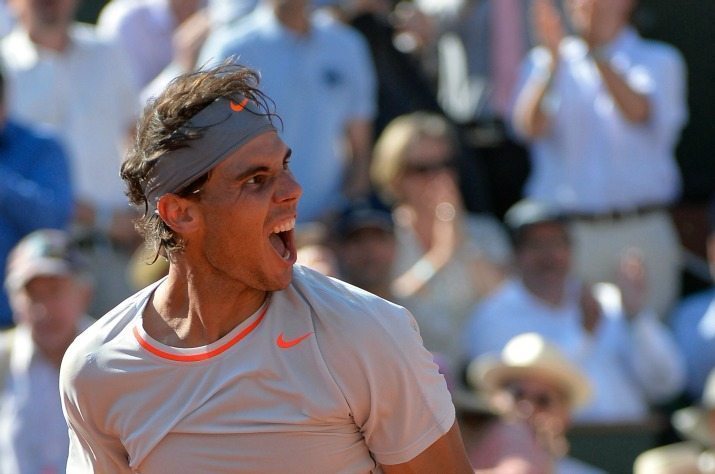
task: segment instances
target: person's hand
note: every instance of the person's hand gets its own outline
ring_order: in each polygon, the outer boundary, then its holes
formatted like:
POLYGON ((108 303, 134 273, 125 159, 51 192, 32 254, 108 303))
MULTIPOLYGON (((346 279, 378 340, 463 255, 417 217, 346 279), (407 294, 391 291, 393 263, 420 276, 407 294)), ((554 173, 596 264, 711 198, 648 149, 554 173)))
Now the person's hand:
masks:
POLYGON ((532 19, 538 42, 549 50, 555 63, 558 57, 559 46, 564 36, 564 30, 560 14, 558 10, 554 4, 553 0, 535 0, 532 7, 532 19))
POLYGON ((616 282, 620 290, 622 299, 623 310, 627 319, 632 319, 644 309, 646 301, 647 291, 646 273, 642 255, 640 250, 636 248, 629 248, 624 253, 620 261, 619 270, 616 282))
POLYGON ((618 13, 614 11, 615 6, 611 6, 606 3, 602 4, 596 1, 585 4, 583 8, 586 8, 585 16, 588 20, 589 24, 582 37, 590 49, 597 48, 606 44, 613 39, 615 32, 619 31, 621 24, 618 18, 618 13))
POLYGON ((569 448, 569 444, 565 434, 567 427, 559 417, 546 413, 539 413, 533 417, 531 425, 532 425, 537 442, 555 459, 559 459, 565 456, 568 452, 569 448))
POLYGON ((582 316, 582 325, 589 334, 593 334, 595 331, 601 318, 602 310, 600 304, 594 296, 592 289, 589 285, 584 285, 581 291, 580 298, 580 302, 579 300, 582 316))
POLYGON ((458 189, 452 176, 443 172, 435 177, 430 183, 430 191, 427 195, 431 199, 430 206, 434 213, 434 220, 431 246, 429 252, 438 256, 438 260, 446 262, 453 256, 463 239, 461 224, 463 211, 458 189))

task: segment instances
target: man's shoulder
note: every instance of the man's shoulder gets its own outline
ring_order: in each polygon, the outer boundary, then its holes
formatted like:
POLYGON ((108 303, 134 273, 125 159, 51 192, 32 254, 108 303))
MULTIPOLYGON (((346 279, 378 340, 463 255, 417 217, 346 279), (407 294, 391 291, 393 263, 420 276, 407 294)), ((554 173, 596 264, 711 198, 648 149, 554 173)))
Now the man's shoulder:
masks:
POLYGON ((364 330, 371 331, 377 326, 387 329, 406 320, 411 326, 413 319, 407 310, 400 306, 338 279, 329 277, 307 267, 296 265, 294 271, 293 287, 307 303, 320 324, 332 326, 339 326, 341 331, 353 330, 358 333, 364 330))
POLYGON ((520 305, 524 304, 527 297, 527 292, 522 283, 517 278, 511 277, 506 280, 493 292, 482 299, 476 308, 484 310, 499 310, 504 307, 510 307, 514 305, 520 305))
POLYGON ((63 359, 61 372, 65 373, 65 377, 73 377, 91 367, 97 367, 97 360, 104 360, 105 351, 120 337, 125 334, 136 320, 143 307, 142 302, 148 295, 149 287, 131 296, 96 321, 79 335, 75 339, 67 350, 63 359))
POLYGON ((12 119, 8 119, 5 124, 5 133, 12 137, 16 144, 22 145, 27 144, 33 151, 34 155, 38 149, 43 149, 47 147, 61 150, 60 139, 52 127, 41 123, 29 124, 12 119))
POLYGON ((701 291, 687 296, 679 302, 675 308, 671 317, 673 324, 682 323, 690 325, 705 316, 710 306, 715 303, 715 289, 710 289, 701 291))
POLYGON ((293 274, 293 284, 297 290, 312 301, 318 301, 336 307, 361 308, 375 306, 385 309, 390 308, 398 311, 401 307, 389 301, 337 278, 327 276, 311 268, 295 264, 293 274))

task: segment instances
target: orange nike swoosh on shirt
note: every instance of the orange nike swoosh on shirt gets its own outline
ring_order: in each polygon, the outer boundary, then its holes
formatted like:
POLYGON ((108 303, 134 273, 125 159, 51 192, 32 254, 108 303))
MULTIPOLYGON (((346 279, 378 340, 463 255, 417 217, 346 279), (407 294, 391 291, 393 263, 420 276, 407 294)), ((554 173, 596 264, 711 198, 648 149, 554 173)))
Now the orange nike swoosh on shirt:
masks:
POLYGON ((294 346, 298 344, 307 338, 314 333, 310 332, 308 333, 296 338, 288 340, 285 340, 282 333, 277 336, 276 342, 277 346, 283 349, 286 349, 294 346))
POLYGON ((231 110, 235 112, 240 112, 244 109, 248 102, 248 98, 245 98, 238 104, 231 100, 230 102, 229 102, 231 110))

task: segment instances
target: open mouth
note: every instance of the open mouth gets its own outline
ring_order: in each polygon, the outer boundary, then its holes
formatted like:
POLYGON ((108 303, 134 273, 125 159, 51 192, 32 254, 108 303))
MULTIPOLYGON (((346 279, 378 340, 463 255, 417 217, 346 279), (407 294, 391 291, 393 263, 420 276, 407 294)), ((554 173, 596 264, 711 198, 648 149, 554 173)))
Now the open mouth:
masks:
POLYGON ((271 244, 279 256, 286 261, 290 261, 296 253, 294 241, 294 236, 295 218, 291 218, 275 227, 269 237, 271 244))

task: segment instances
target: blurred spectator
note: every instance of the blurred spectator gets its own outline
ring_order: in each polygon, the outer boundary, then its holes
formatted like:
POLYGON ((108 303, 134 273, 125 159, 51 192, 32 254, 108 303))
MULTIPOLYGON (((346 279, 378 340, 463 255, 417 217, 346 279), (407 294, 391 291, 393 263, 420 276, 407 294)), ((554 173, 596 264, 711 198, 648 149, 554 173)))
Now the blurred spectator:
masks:
POLYGON ((310 222, 308 223, 303 223, 295 229, 295 243, 297 251, 297 263, 314 269, 325 275, 333 277, 341 278, 340 271, 336 255, 333 248, 329 244, 328 230, 323 222, 310 222))
POLYGON ((419 112, 396 118, 388 125, 376 143, 371 173, 374 185, 386 201, 396 206, 394 211, 397 254, 393 271, 393 295, 415 315, 427 350, 446 356, 449 369, 454 371, 459 353, 458 340, 471 307, 501 282, 505 268, 509 263, 511 251, 507 235, 497 220, 490 216, 465 213, 463 208, 453 167, 456 149, 454 133, 445 119, 437 115, 419 112))
POLYGON ((330 7, 337 18, 355 28, 363 35, 369 46, 377 74, 378 86, 377 114, 375 118, 375 134, 379 135, 386 125, 397 116, 421 110, 442 112, 436 98, 436 89, 424 71, 418 59, 409 53, 395 47, 395 39, 399 33, 399 23, 395 21, 396 16, 392 14, 392 0, 322 0, 314 3, 325 4, 330 7))
POLYGON ((350 204, 339 216, 333 226, 331 239, 340 272, 341 279, 365 290, 394 302, 399 302, 392 292, 393 268, 397 251, 392 216, 388 210, 377 205, 370 201, 358 201, 350 204))
MULTIPOLYGON (((5 105, 5 86, 3 72, 0 69, 0 179, 3 184, 0 191, 0 268, 4 271, 6 264, 6 258, 12 247, 25 235, 36 229, 44 227, 61 228, 69 227, 72 209, 72 187, 68 159, 57 139, 46 130, 21 124, 9 117, 5 105)), ((8 326, 12 323, 11 313, 4 290, 0 290, 0 327, 8 326)))
POLYGON ((623 258, 618 286, 606 282, 592 286, 583 283, 571 273, 571 241, 567 226, 550 206, 534 201, 521 201, 513 206, 505 216, 514 240, 516 274, 495 293, 487 297, 474 309, 464 334, 469 358, 501 351, 510 339, 524 332, 536 332, 574 361, 589 376, 594 392, 592 401, 574 414, 578 421, 608 422, 644 420, 648 416, 650 405, 671 401, 684 387, 685 371, 683 360, 669 332, 645 302, 646 284, 641 261, 635 253, 623 258))
POLYGON ((260 0, 208 0, 208 5, 212 23, 218 26, 228 25, 240 19, 254 9, 260 0))
POLYGON ((514 126, 521 135, 530 141, 533 168, 525 189, 525 196, 552 204, 568 214, 573 226, 575 270, 587 281, 609 281, 614 278, 624 249, 639 245, 643 255, 649 290, 648 303, 663 319, 678 295, 680 276, 680 251, 679 240, 668 209, 680 194, 680 177, 673 151, 687 117, 685 65, 681 55, 670 46, 641 38, 628 22, 638 0, 566 0, 569 16, 578 36, 565 37, 561 18, 552 0, 535 0, 533 11, 535 32, 541 45, 532 51, 525 62, 513 112, 514 126))
POLYGON ((131 292, 122 270, 140 240, 133 226, 134 211, 128 206, 119 174, 119 164, 137 113, 137 93, 129 64, 119 47, 98 39, 92 26, 75 23, 73 19, 79 0, 52 1, 14 0, 9 4, 18 18, 17 27, 0 41, 0 61, 4 61, 8 82, 8 104, 10 112, 19 119, 50 124, 58 131, 70 157, 73 182, 75 186, 75 206, 74 221, 77 233, 82 233, 88 253, 93 259, 97 286, 93 308, 100 315, 131 292))
POLYGON ((33 232, 20 241, 10 255, 5 282, 11 301, 16 327, 0 334, 0 434, 0 472, 10 474, 58 473, 65 472, 69 441, 66 423, 63 417, 58 388, 60 363, 65 351, 77 334, 93 321, 84 314, 91 296, 91 285, 80 253, 65 231, 43 229, 33 232))
MULTIPOLYGON (((715 288, 709 289, 689 296, 678 305, 671 316, 670 322, 677 343, 685 358, 688 375, 687 379, 686 392, 691 400, 697 400, 703 392, 707 376, 715 367, 715 288)), ((707 256, 711 274, 715 279, 715 197, 710 204, 708 220, 709 231, 706 243, 707 256)))
MULTIPOLYGON (((220 45, 224 44, 227 38, 231 38, 235 33, 234 28, 236 23, 253 11, 260 2, 257 0, 208 0, 208 10, 211 27, 211 31, 206 41, 204 48, 208 51, 215 52, 220 45)), ((202 66, 208 58, 204 58, 198 62, 198 66, 202 66)))
POLYGON ((708 378, 698 404, 678 410, 673 413, 672 421, 675 428, 685 441, 655 448, 642 453, 636 460, 634 466, 634 474, 711 474, 715 472, 715 372, 711 372, 708 378))
MULTIPOLYGON (((121 45, 129 58, 138 83, 138 87, 143 88, 157 76, 167 66, 175 59, 177 35, 181 26, 200 11, 205 6, 206 0, 111 0, 102 9, 97 22, 97 27, 99 34, 121 45)), ((193 69, 197 57, 186 59, 186 71, 193 69)), ((203 11, 208 23, 208 16, 203 11)))
POLYGON ((161 255, 158 255, 155 249, 148 248, 145 244, 135 250, 128 263, 126 270, 128 279, 133 289, 138 291, 159 280, 168 274, 169 266, 169 261, 161 255))
POLYGON ((437 21, 439 33, 435 45, 439 63, 438 74, 438 95, 441 106, 452 120, 459 125, 470 148, 470 159, 475 162, 473 166, 484 174, 482 185, 485 202, 480 204, 501 217, 522 195, 522 188, 530 169, 529 157, 526 148, 516 140, 508 126, 512 98, 521 62, 533 43, 529 34, 529 11, 533 0, 460 0, 449 2, 437 0, 416 0, 417 4, 437 21))
MULTIPOLYGON (((471 386, 486 393, 494 410, 507 419, 525 420, 533 431, 545 458, 553 465, 536 471, 563 474, 593 474, 604 472, 568 456, 567 432, 571 425, 571 417, 574 410, 584 405, 592 395, 588 378, 554 346, 535 333, 526 333, 515 337, 508 342, 499 356, 485 354, 471 362, 468 369, 468 378, 471 386)), ((484 434, 482 442, 469 453, 473 466, 493 467, 513 456, 510 444, 503 439, 499 425, 494 425, 493 432, 484 434)))
POLYGON ((338 264, 334 253, 330 247, 317 243, 315 244, 305 245, 297 249, 297 263, 311 268, 327 276, 335 277, 339 277, 338 264))
POLYGON ((237 62, 260 71, 262 90, 275 101, 277 113, 286 125, 280 135, 293 151, 292 171, 305 190, 299 206, 298 218, 300 222, 319 220, 340 207, 341 201, 337 196, 352 198, 368 195, 369 189, 368 173, 372 143, 372 122, 375 112, 375 75, 369 52, 364 40, 355 30, 338 22, 325 13, 310 14, 310 0, 269 0, 234 26, 232 36, 224 38, 221 44, 210 43, 201 54, 200 64, 206 61, 219 62, 229 57, 237 57, 237 62))

